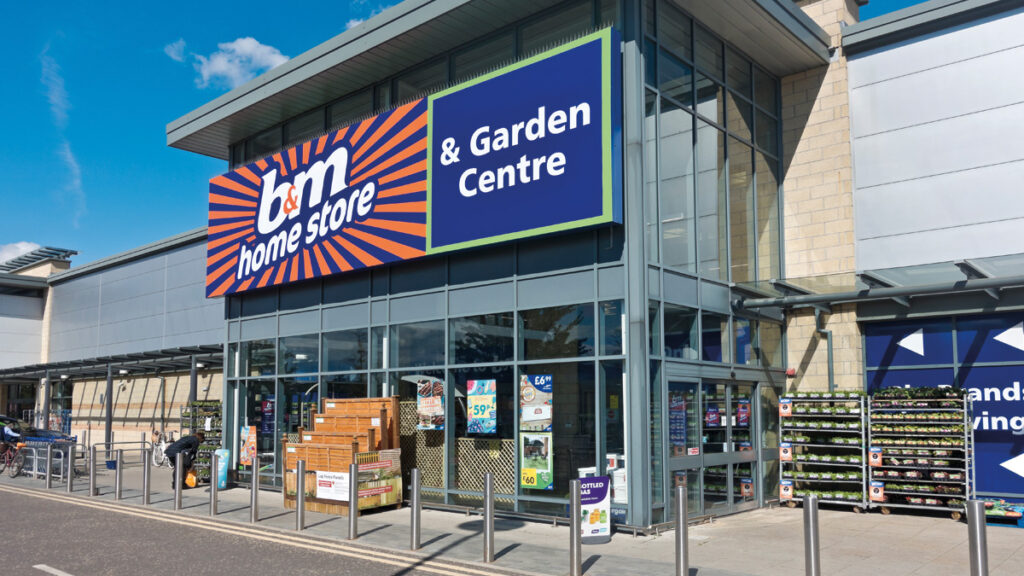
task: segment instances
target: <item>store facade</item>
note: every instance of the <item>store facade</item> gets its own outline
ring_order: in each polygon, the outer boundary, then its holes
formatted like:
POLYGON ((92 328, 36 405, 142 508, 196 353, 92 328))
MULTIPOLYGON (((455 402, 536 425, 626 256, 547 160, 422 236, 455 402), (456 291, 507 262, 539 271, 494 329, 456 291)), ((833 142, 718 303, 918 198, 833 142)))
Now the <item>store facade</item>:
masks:
MULTIPOLYGON (((589 475, 612 476, 615 515, 622 524, 644 527, 669 521, 673 485, 687 485, 693 516, 725 514, 764 505, 778 494, 776 404, 784 379, 783 315, 776 309, 736 315, 732 305, 739 283, 777 277, 782 267, 780 75, 826 62, 827 37, 799 9, 784 2, 740 2, 735 14, 763 23, 780 16, 785 24, 762 43, 759 63, 750 39, 729 23, 702 23, 703 3, 590 1, 523 6, 519 15, 476 14, 484 23, 435 45, 429 58, 336 93, 337 98, 262 130, 254 129, 262 106, 291 100, 281 92, 257 99, 240 89, 221 98, 237 115, 212 120, 205 107, 168 126, 171 145, 224 157, 203 149, 218 123, 250 122, 248 136, 227 143, 232 172, 212 180, 207 293, 227 300, 225 399, 228 447, 236 454, 242 426, 256 426, 267 482, 280 483, 281 444, 309 428, 320 399, 396 395, 400 398, 403 471, 421 469, 425 499, 438 505, 473 506, 481 502, 484 473, 495 474, 499 508, 524 514, 564 517, 570 480, 589 475), (348 214, 329 201, 327 170, 345 171, 336 150, 347 150, 352 185, 348 214), (511 163, 543 155, 529 128, 535 118, 562 147, 544 149, 549 163, 533 167, 532 183, 511 163), (282 258, 286 236, 269 245, 293 210, 304 237, 282 258), (479 383, 493 381, 492 418, 482 424, 474 414, 479 383), (527 139, 484 162, 478 158, 503 148, 497 126, 510 126, 513 143, 517 119, 527 139), (444 398, 424 423, 422 389, 428 383, 444 398), (595 45, 606 63, 588 72, 586 58, 571 60, 595 45), (527 409, 538 395, 551 400, 539 423, 527 409), (370 180, 357 172, 376 174, 376 196, 359 201, 370 180), (325 167, 311 188, 306 175, 318 161, 325 167), (568 144, 573 128, 598 130, 568 144), (493 200, 513 190, 519 203, 493 200), (577 92, 593 85, 597 101, 577 92), (452 208, 485 198, 472 209, 452 208), (583 101, 594 116, 584 119, 583 101)), ((366 58, 413 31, 450 26, 461 10, 486 10, 472 2, 406 2, 387 18, 353 30, 316 49, 337 54, 336 69, 359 66, 359 54, 343 54, 348 35, 390 32, 366 58), (442 11, 425 23, 413 18, 421 3, 442 11)), ((293 65, 305 73, 305 55, 293 65)))

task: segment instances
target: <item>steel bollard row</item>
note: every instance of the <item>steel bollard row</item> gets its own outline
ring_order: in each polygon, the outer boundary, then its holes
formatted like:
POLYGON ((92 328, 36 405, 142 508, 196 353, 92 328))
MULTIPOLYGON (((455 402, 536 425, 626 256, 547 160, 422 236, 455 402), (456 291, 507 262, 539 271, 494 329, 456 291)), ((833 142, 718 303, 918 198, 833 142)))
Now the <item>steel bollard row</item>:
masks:
POLYGON ((419 549, 421 544, 421 525, 420 523, 422 508, 420 497, 420 472, 418 468, 414 468, 411 472, 410 501, 411 518, 410 523, 410 549, 414 551, 419 549))
POLYGON ((66 492, 69 494, 73 493, 73 489, 75 472, 76 455, 77 445, 72 443, 69 448, 68 463, 68 475, 66 483, 66 492))
POLYGON ((94 497, 98 495, 96 484, 96 465, 97 453, 96 446, 94 445, 90 447, 89 460, 89 496, 94 497))
POLYGON ((968 530, 969 536, 970 576, 988 576, 988 557, 985 512, 984 502, 976 499, 967 501, 968 530))
POLYGON ((210 496, 210 508, 209 513, 212 518, 218 514, 218 485, 219 460, 219 456, 215 453, 211 455, 210 496))
POLYGON ((143 449, 143 468, 142 489, 143 493, 142 498, 144 507, 150 505, 151 496, 151 492, 150 488, 151 484, 151 449, 143 449))
POLYGON ((351 463, 349 467, 349 490, 348 513, 349 524, 348 537, 349 540, 354 540, 358 538, 358 463, 351 463))
POLYGON ((117 449, 115 455, 115 500, 122 500, 123 476, 123 450, 117 449))
POLYGON ((185 453, 179 452, 176 456, 176 461, 174 469, 174 510, 181 510, 182 506, 182 497, 184 473, 184 461, 185 453))
POLYGON ((259 465, 258 461, 254 456, 252 467, 251 482, 250 519, 250 523, 257 523, 259 519, 259 465))
POLYGON ((492 563, 494 559, 494 478, 492 472, 484 474, 484 498, 483 527, 484 539, 483 554, 485 563, 492 563))
POLYGON ((675 545, 675 556, 676 576, 689 576, 688 535, 688 506, 686 486, 676 486, 675 491, 675 518, 676 522, 675 545))
POLYGON ((298 460, 296 474, 296 531, 302 531, 305 527, 305 479, 306 465, 305 460, 298 460))
POLYGON ((53 445, 49 443, 46 447, 45 472, 45 488, 48 490, 52 488, 52 475, 53 453, 53 445))
POLYGON ((803 502, 804 508, 803 513, 804 527, 805 569, 806 576, 821 576, 820 559, 820 548, 818 514, 818 496, 813 494, 806 497, 803 502))

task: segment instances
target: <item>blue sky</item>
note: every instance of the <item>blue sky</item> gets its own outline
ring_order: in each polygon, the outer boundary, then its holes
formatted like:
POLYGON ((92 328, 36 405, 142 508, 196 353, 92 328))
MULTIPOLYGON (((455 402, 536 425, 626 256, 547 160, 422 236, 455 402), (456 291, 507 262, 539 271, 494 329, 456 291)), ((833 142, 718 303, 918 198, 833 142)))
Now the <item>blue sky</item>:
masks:
MULTIPOLYGON (((4 21, 8 23, 0 43, 7 62, 0 99, 5 114, 0 139, 0 202, 4 208, 0 239, 0 262, 33 247, 31 243, 79 250, 73 262, 79 265, 206 224, 207 181, 228 169, 225 162, 166 147, 166 124, 261 72, 311 48, 387 7, 395 1, 363 0, 319 3, 315 9, 259 0, 243 3, 174 1, 161 3, 113 1, 91 3, 66 1, 56 2, 13 2, 4 8, 4 21)), ((861 11, 864 19, 914 3, 909 0, 873 0, 861 11)))
POLYGON ((923 0, 869 0, 868 4, 860 9, 860 17, 862 21, 913 5, 921 3, 923 0))

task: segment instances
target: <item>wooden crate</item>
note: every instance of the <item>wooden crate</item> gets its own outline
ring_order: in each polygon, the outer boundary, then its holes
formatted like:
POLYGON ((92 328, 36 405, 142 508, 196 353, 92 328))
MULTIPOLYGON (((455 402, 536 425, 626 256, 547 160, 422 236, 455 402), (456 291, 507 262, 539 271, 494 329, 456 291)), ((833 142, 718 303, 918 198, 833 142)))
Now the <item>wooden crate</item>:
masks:
POLYGON ((400 419, 399 396, 393 396, 386 398, 343 399, 323 399, 321 406, 321 414, 326 415, 357 416, 375 418, 380 418, 382 425, 388 431, 388 448, 394 448, 399 446, 399 425, 400 419))
POLYGON ((368 433, 352 434, 348 434, 336 432, 321 432, 305 431, 299 428, 299 441, 303 444, 325 444, 349 446, 356 442, 359 452, 374 451, 380 449, 380 443, 378 437, 378 433, 375 428, 371 428, 368 433))
POLYGON ((347 472, 351 463, 355 462, 355 453, 359 452, 358 446, 346 446, 330 444, 306 444, 290 443, 283 446, 285 457, 285 469, 296 469, 298 460, 305 460, 307 469, 312 471, 316 470, 336 472, 347 472))
MULTIPOLYGON (((305 481, 307 494, 305 504, 305 510, 314 512, 348 516, 348 503, 334 500, 318 499, 310 494, 315 494, 316 478, 315 472, 307 472, 305 481)), ((283 501, 286 509, 295 509, 297 505, 296 490, 296 472, 286 472, 284 479, 283 501)))

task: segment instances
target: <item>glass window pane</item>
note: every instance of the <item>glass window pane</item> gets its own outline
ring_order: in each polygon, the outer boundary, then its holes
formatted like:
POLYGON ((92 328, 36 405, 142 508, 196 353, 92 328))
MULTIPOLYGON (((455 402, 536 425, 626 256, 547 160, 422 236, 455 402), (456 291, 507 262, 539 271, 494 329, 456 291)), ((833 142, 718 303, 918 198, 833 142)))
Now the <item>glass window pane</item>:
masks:
POLYGON ((778 402, 778 396, 774 388, 766 384, 761 386, 761 413, 765 421, 759 428, 761 433, 761 446, 765 449, 770 451, 778 448, 778 443, 779 439, 778 435, 779 425, 778 402))
POLYGON ((299 439, 297 435, 300 427, 309 430, 313 428, 313 414, 318 411, 319 398, 317 378, 313 377, 279 379, 279 384, 281 392, 281 398, 277 405, 277 415, 278 429, 275 437, 279 438, 284 435, 294 435, 289 439, 296 443, 299 439))
MULTIPOLYGON (((778 161, 759 152, 756 152, 756 192, 757 214, 756 238, 757 244, 757 268, 758 280, 765 280, 780 277, 780 239, 779 222, 778 161)), ((781 363, 776 363, 775 366, 781 366, 781 363)))
POLYGON ((690 308, 665 303, 664 307, 665 323, 665 333, 664 356, 668 358, 675 358, 689 360, 698 360, 698 332, 697 311, 690 308))
POLYGON ((417 67, 395 80, 395 98, 397 102, 402 102, 417 96, 423 95, 433 89, 448 82, 448 59, 440 59, 432 63, 417 67))
POLYGON ((696 26, 695 38, 696 52, 696 64, 698 69, 721 82, 723 79, 724 50, 722 42, 709 32, 700 26, 696 26))
POLYGON ((646 245, 647 258, 649 262, 657 262, 659 257, 658 232, 658 197, 657 178, 658 156, 657 102, 655 93, 648 90, 645 94, 645 147, 644 151, 645 169, 645 211, 646 245))
MULTIPOLYGON (((514 371, 511 366, 454 369, 450 371, 452 384, 454 391, 452 412, 454 416, 455 457, 449 460, 451 469, 449 486, 459 490, 483 492, 484 473, 491 472, 495 477, 495 491, 500 494, 513 494, 520 478, 516 475, 515 448, 515 420, 516 416, 514 371), (468 421, 470 410, 469 381, 494 380, 495 404, 495 431, 491 433, 481 433, 468 430, 468 421)), ((481 498, 476 498, 478 503, 482 502, 481 498)), ((483 389, 484 383, 478 385, 483 389)))
POLYGON ((383 110, 391 107, 392 103, 392 91, 390 82, 385 82, 374 87, 374 103, 373 108, 376 110, 383 110))
POLYGON ((667 0, 660 0, 658 4, 658 32, 661 45, 674 53, 690 61, 693 61, 692 44, 691 19, 686 16, 667 0))
POLYGON ((511 62, 515 57, 514 34, 510 32, 471 47, 453 56, 454 70, 454 80, 459 81, 489 71, 504 63, 511 62))
POLYGON ((727 451, 727 422, 728 412, 726 404, 726 386, 722 384, 713 384, 707 383, 702 385, 701 406, 701 411, 703 435, 702 439, 703 453, 719 453, 727 451))
POLYGON ((763 108, 772 114, 776 114, 777 102, 777 81, 761 69, 754 67, 755 93, 755 101, 757 105, 763 108))
MULTIPOLYGON (((552 375, 552 412, 551 439, 549 447, 549 460, 553 475, 553 490, 549 491, 520 488, 520 493, 526 495, 564 498, 568 496, 570 480, 596 471, 596 394, 595 367, 593 362, 520 366, 520 375, 552 375)), ((530 442, 532 437, 531 447, 542 449, 543 433, 519 432, 520 452, 526 442, 530 442)), ((533 458, 530 463, 544 463, 542 458, 533 458)))
POLYGON ((440 365, 444 364, 445 345, 444 322, 440 320, 394 325, 390 327, 389 345, 390 349, 389 360, 393 367, 410 367, 440 365))
POLYGON ((554 45, 593 28, 593 3, 588 0, 583 0, 574 3, 556 12, 525 25, 520 29, 520 47, 521 55, 525 55, 554 45))
POLYGON ((242 343, 244 363, 242 375, 247 376, 256 376, 271 375, 275 373, 276 369, 275 355, 276 345, 274 339, 266 339, 264 340, 256 340, 242 343))
POLYGON ((598 303, 598 307, 601 315, 600 330, 600 339, 599 355, 617 355, 623 353, 623 341, 624 309, 622 299, 598 303))
POLYGON ((652 36, 656 36, 657 32, 655 17, 655 8, 656 0, 644 0, 644 17, 645 33, 652 36))
POLYGON ((649 335, 649 353, 654 356, 660 355, 661 347, 661 339, 660 335, 661 331, 660 310, 658 301, 650 301, 648 311, 649 335))
POLYGON ((507 312, 459 318, 450 320, 450 355, 454 364, 464 364, 507 361, 513 360, 514 338, 514 316, 512 312, 507 312))
MULTIPOLYGON (((615 465, 608 463, 608 474, 613 475, 612 469, 625 468, 622 457, 625 451, 624 403, 623 390, 623 373, 624 367, 621 359, 601 362, 601 376, 605 392, 605 412, 603 416, 603 427, 606 431, 606 449, 609 454, 607 460, 612 460, 612 455, 619 455, 614 459, 615 465)), ((624 493, 619 496, 625 497, 624 493)))
POLYGON ((525 360, 587 356, 594 355, 594 315, 592 303, 522 311, 519 313, 520 325, 520 357, 525 360))
POLYGON ((319 364, 319 334, 310 334, 312 335, 293 336, 281 338, 280 342, 278 374, 299 374, 317 372, 319 364))
POLYGON ((758 342, 762 364, 765 367, 771 367, 778 368, 783 367, 782 346, 782 330, 780 325, 765 321, 759 322, 759 335, 758 342))
POLYGON ((757 322, 741 318, 733 318, 733 324, 735 359, 735 364, 752 365, 758 365, 757 322))
POLYGON ((323 108, 319 108, 297 117, 287 122, 285 129, 287 141, 285 146, 290 146, 307 141, 325 131, 324 121, 325 119, 325 113, 323 108))
POLYGON ((697 385, 693 383, 677 382, 669 382, 668 391, 669 444, 671 457, 680 457, 688 455, 688 448, 699 448, 699 421, 697 415, 697 385))
POLYGON ((692 272, 696 271, 695 218, 693 132, 693 118, 691 114, 668 101, 663 100, 659 120, 660 174, 661 178, 660 189, 661 201, 660 212, 663 258, 664 265, 692 272))
POLYGON ((737 52, 731 48, 727 50, 727 86, 745 96, 751 99, 752 86, 751 63, 737 52))
POLYGON ((371 328, 370 349, 370 362, 371 368, 379 369, 388 367, 384 357, 386 352, 386 348, 385 327, 380 326, 371 328))
POLYGON ((773 155, 778 155, 778 122, 758 109, 757 117, 756 144, 773 155))
POLYGON ((368 368, 368 345, 367 332, 365 328, 325 333, 323 337, 323 353, 324 357, 323 368, 324 372, 359 370, 368 368))
POLYGON ((697 229, 699 272, 706 277, 716 279, 723 277, 721 266, 726 260, 726 244, 723 237, 725 232, 726 197, 725 144, 724 133, 698 119, 697 127, 697 229))
POLYGON ((615 25, 619 24, 619 4, 618 0, 600 0, 600 12, 598 21, 601 27, 608 25, 615 25))
POLYGON ((282 147, 282 128, 279 126, 256 135, 250 141, 250 147, 249 159, 254 160, 264 157, 278 150, 282 147))
MULTIPOLYGON (((400 413, 404 416, 400 419, 400 444, 403 449, 401 454, 402 470, 421 469, 421 486, 428 488, 442 489, 444 485, 444 468, 440 464, 446 460, 445 429, 418 430, 416 414, 417 392, 420 385, 426 381, 439 381, 444 385, 445 374, 443 370, 418 370, 414 372, 399 373, 389 372, 390 394, 399 396, 400 413)), ((421 494, 424 501, 444 502, 443 496, 434 491, 425 491, 421 494)), ((445 385, 445 399, 450 397, 449 391, 445 385)))
POLYGON ((239 376, 240 368, 239 364, 241 359, 239 353, 239 343, 230 343, 228 346, 228 351, 227 358, 224 359, 227 366, 227 373, 228 377, 235 377, 239 376))
POLYGON ((659 53, 658 62, 658 85, 662 95, 672 98, 683 105, 692 107, 693 103, 693 76, 692 69, 681 60, 662 49, 659 53))
POLYGON ((650 446, 651 470, 651 495, 654 506, 660 506, 664 501, 664 469, 663 404, 662 400, 663 386, 661 380, 661 362, 651 360, 650 365, 650 426, 651 442, 650 446))
POLYGON ((323 398, 328 399, 363 398, 367 397, 367 380, 365 372, 357 374, 349 374, 325 376, 322 384, 324 392, 323 398))
POLYGON ((706 312, 702 316, 702 337, 701 341, 702 355, 702 360, 707 361, 728 363, 730 359, 728 333, 728 316, 706 312))
POLYGON ((733 138, 729 138, 729 208, 731 281, 736 282, 748 282, 754 280, 755 238, 754 206, 753 186, 754 182, 752 149, 733 138))
POLYGON ((700 114, 709 119, 716 122, 720 125, 725 126, 724 103, 724 93, 721 85, 702 73, 698 72, 696 76, 696 111, 700 114))
POLYGON ((368 89, 348 96, 330 105, 329 110, 329 125, 332 127, 338 127, 357 119, 371 114, 374 108, 373 101, 373 90, 368 89))
POLYGON ((739 137, 747 141, 752 141, 753 127, 753 108, 751 104, 739 98, 732 91, 726 91, 725 96, 726 115, 727 121, 727 128, 739 137))
POLYGON ((645 39, 644 43, 645 69, 645 82, 648 84, 653 86, 657 84, 657 76, 656 74, 657 68, 656 64, 657 60, 657 48, 655 42, 649 39, 645 39))

